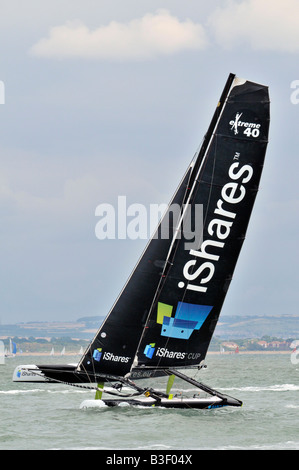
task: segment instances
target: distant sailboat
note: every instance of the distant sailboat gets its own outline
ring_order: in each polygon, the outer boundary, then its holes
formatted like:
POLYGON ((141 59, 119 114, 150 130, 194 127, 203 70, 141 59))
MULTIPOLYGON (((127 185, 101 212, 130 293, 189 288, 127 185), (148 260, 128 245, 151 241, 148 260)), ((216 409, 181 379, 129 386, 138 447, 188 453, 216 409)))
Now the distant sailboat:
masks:
POLYGON ((11 337, 9 340, 9 348, 8 352, 7 349, 5 354, 7 358, 14 357, 16 357, 15 356, 17 352, 17 347, 16 343, 11 340, 11 337))
POLYGON ((5 363, 5 348, 4 343, 1 339, 0 342, 0 365, 6 364, 5 363))
POLYGON ((12 379, 16 381, 32 381, 67 382, 74 384, 94 382, 98 400, 92 400, 110 406, 124 404, 176 408, 217 408, 225 406, 242 406, 242 401, 226 395, 190 377, 190 372, 201 370, 227 292, 244 239, 260 181, 268 139, 269 117, 269 99, 267 86, 236 78, 230 74, 201 147, 188 168, 165 214, 118 298, 77 365, 50 365, 20 366, 12 379), (191 227, 195 226, 195 210, 198 204, 203 207, 203 237, 197 245, 190 248, 190 234, 183 230, 187 217, 191 218, 191 227), (194 387, 206 396, 173 396, 171 389, 175 377, 194 387), (164 376, 169 378, 164 392, 153 388, 153 378, 164 376), (167 238, 160 234, 165 221, 169 221, 171 236, 167 238), (179 206, 181 210, 178 220, 171 219, 170 215, 173 205, 179 206), (149 386, 137 385, 135 380, 149 378, 149 386), (105 394, 111 393, 112 398, 102 398, 103 388, 105 394), (121 389, 128 386, 132 390, 126 393, 121 389))
POLYGON ((60 354, 63 355, 65 355, 65 347, 62 348, 64 349, 62 349, 60 354))
POLYGON ((54 349, 54 347, 53 346, 50 353, 50 357, 51 356, 55 354, 54 349))

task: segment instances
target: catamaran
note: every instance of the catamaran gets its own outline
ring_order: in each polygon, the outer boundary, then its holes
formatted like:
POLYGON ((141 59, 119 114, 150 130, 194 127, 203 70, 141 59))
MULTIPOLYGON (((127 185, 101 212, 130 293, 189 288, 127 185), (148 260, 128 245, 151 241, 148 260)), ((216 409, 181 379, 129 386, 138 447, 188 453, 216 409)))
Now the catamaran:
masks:
POLYGON ((191 373, 201 371, 217 321, 235 269, 259 186, 267 146, 270 117, 268 87, 230 74, 227 80, 202 144, 189 165, 164 215, 117 299, 77 364, 57 365, 22 365, 15 368, 13 381, 67 383, 74 386, 95 387, 97 400, 89 400, 109 406, 128 405, 176 408, 196 408, 207 409, 243 405, 240 400, 224 394, 193 378, 191 373), (175 377, 199 392, 191 396, 171 393, 175 377), (153 388, 154 380, 165 375, 168 381, 165 389, 153 388), (196 222, 196 209, 202 207, 202 223, 200 228, 196 222), (179 207, 179 215, 173 216, 173 206, 179 207), (184 228, 188 218, 189 231, 184 228), (165 236, 165 225, 170 236, 165 236))

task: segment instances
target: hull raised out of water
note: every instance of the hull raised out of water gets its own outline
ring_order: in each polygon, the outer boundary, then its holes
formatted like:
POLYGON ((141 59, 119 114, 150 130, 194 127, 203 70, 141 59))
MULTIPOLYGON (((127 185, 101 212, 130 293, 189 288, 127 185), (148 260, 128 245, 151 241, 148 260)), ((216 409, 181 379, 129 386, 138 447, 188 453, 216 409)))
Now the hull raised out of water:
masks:
POLYGON ((51 365, 46 366, 32 365, 18 365, 15 369, 13 373, 13 382, 33 382, 37 383, 44 382, 62 382, 70 380, 74 374, 73 374, 76 364, 70 364, 66 365, 57 365, 59 366, 51 365), (55 376, 53 380, 51 376, 55 376))

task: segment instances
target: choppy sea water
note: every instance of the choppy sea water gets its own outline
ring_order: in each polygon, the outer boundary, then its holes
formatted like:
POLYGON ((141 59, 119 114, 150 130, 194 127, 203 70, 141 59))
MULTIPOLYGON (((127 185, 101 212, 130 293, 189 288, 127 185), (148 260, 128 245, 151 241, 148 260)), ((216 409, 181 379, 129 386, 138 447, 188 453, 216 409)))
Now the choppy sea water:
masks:
POLYGON ((80 405, 83 401, 94 397, 94 392, 58 384, 12 383, 12 372, 18 364, 70 363, 78 362, 78 357, 16 357, 7 359, 5 365, 0 365, 0 450, 97 450, 101 449, 148 450, 154 451, 192 450, 299 450, 299 364, 293 364, 289 354, 249 354, 217 355, 212 354, 207 356, 206 362, 208 367, 198 374, 197 379, 216 389, 243 401, 243 406, 239 408, 230 407, 213 410, 180 410, 156 408, 136 408, 129 407, 80 409, 80 405))

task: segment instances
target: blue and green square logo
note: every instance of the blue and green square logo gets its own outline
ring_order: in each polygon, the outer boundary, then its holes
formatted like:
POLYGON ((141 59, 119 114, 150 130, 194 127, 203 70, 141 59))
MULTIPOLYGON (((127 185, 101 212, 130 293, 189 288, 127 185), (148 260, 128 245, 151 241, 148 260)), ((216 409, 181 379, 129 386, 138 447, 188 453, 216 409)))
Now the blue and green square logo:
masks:
POLYGON ((203 324, 213 307, 211 306, 193 304, 182 302, 178 302, 177 308, 174 317, 172 316, 173 306, 159 302, 158 301, 157 316, 157 323, 161 325, 161 336, 164 336, 172 338, 185 339, 189 339, 194 330, 199 330, 203 324))
POLYGON ((155 343, 151 343, 147 345, 146 346, 144 350, 144 353, 147 358, 152 359, 155 349, 155 343))
POLYGON ((93 359, 98 362, 100 361, 102 354, 102 348, 97 348, 99 349, 95 349, 93 352, 93 359))

